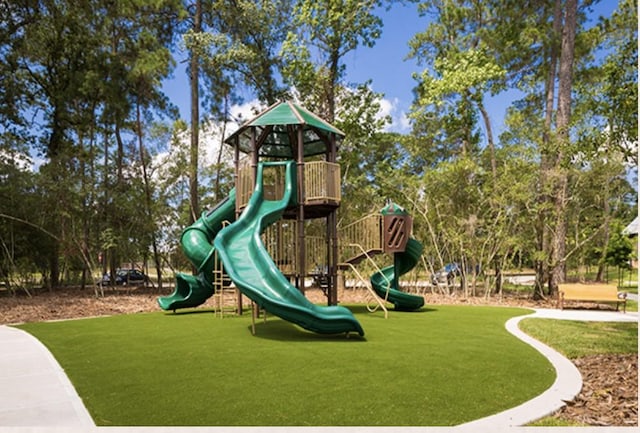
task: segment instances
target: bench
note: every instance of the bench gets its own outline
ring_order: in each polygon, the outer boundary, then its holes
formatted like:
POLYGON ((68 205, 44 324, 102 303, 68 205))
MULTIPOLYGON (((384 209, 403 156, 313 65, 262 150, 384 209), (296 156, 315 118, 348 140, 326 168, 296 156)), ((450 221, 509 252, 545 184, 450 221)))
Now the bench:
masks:
POLYGON ((623 304, 623 312, 626 313, 626 293, 619 293, 616 286, 605 284, 587 284, 574 283, 570 284, 559 284, 558 295, 558 308, 564 309, 564 301, 568 300, 577 301, 602 302, 616 302, 616 311, 620 310, 618 305, 623 304))

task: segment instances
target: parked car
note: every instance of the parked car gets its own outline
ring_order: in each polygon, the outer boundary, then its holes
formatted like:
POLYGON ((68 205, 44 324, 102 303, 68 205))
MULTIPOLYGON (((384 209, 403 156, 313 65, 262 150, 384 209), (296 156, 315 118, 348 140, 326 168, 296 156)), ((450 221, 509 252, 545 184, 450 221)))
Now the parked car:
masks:
POLYGON ((457 263, 448 263, 443 268, 432 274, 431 279, 431 283, 435 285, 444 283, 448 284, 452 283, 455 277, 460 275, 460 269, 457 263))
MULTIPOLYGON (((149 279, 145 274, 140 271, 136 269, 118 269, 115 273, 115 285, 126 285, 131 284, 131 285, 148 283, 149 279)), ((111 277, 109 273, 105 273, 102 278, 101 284, 106 285, 111 285, 111 277)))

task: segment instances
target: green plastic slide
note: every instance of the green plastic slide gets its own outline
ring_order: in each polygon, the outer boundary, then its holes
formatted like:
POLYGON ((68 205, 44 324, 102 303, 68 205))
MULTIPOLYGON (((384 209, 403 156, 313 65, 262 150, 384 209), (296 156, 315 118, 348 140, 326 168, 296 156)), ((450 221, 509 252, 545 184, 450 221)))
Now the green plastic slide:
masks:
POLYGON ((197 276, 179 273, 176 276, 176 288, 171 295, 158 298, 158 303, 162 309, 167 310, 196 307, 202 304, 214 294, 214 287, 212 283, 214 264, 214 253, 213 240, 222 227, 224 220, 233 222, 235 218, 235 189, 233 189, 227 198, 220 202, 214 209, 203 215, 193 224, 183 231, 180 242, 186 256, 199 272, 197 276))
POLYGON ((400 291, 398 288, 398 281, 400 276, 408 272, 415 267, 423 251, 423 247, 421 243, 413 238, 409 238, 404 252, 400 252, 394 253, 394 265, 388 266, 373 274, 370 279, 373 288, 380 298, 386 298, 388 302, 393 303, 396 310, 405 311, 413 311, 421 308, 424 304, 424 298, 419 296, 400 291))
POLYGON ((268 312, 311 331, 322 334, 333 334, 355 332, 362 336, 364 331, 349 309, 339 306, 322 307, 312 303, 284 277, 270 256, 262 242, 260 235, 269 225, 280 219, 285 209, 296 202, 296 167, 294 161, 287 162, 259 163, 257 172, 256 187, 245 210, 236 222, 224 228, 214 239, 214 245, 227 273, 242 293, 268 312), (263 171, 266 166, 285 166, 285 185, 283 197, 279 200, 265 200, 263 194, 263 171))

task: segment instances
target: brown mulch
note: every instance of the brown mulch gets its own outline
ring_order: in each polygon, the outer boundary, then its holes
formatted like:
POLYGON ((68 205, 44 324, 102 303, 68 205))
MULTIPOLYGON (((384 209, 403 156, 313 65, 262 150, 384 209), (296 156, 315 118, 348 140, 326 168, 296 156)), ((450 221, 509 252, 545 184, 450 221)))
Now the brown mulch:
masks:
POLYGON ((638 426, 638 354, 599 354, 572 360, 583 376, 583 388, 578 396, 555 415, 556 417, 589 426, 638 426))
MULTIPOLYGON (((577 397, 553 416, 580 425, 599 426, 638 426, 638 354, 608 354, 590 356, 573 360, 583 377, 583 389, 577 397)), ((30 298, 23 292, 12 294, 5 290, 0 291, 0 324, 8 324, 145 312, 160 310, 155 299, 160 295, 156 289, 139 287, 131 289, 105 289, 104 297, 96 297, 92 289, 80 290, 75 288, 52 291, 38 291, 30 298)), ((551 300, 534 301, 528 294, 486 298, 482 296, 466 298, 458 294, 453 296, 436 293, 425 293, 426 305, 488 305, 545 308, 554 308, 555 304, 551 300)), ((363 290, 347 289, 339 292, 340 301, 346 303, 367 302, 368 294, 363 290)), ((313 302, 321 303, 327 300, 319 289, 308 289, 305 295, 313 302)), ((592 304, 577 304, 572 307, 587 308, 601 308, 592 304)), ((204 307, 212 308, 213 304, 206 303, 204 307)), ((168 294, 171 290, 164 290, 162 294, 168 294)))

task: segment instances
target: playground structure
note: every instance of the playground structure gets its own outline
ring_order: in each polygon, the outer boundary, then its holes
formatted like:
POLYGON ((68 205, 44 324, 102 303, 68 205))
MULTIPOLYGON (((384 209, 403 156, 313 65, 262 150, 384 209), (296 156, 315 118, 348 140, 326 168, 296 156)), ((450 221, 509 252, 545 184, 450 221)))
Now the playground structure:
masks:
MULTIPOLYGON (((338 233, 336 213, 342 199, 340 192, 340 166, 336 163, 337 143, 344 136, 342 132, 297 104, 285 102, 274 105, 243 125, 224 142, 234 147, 235 187, 228 197, 183 232, 181 242, 185 254, 198 270, 198 275, 177 274, 175 293, 158 299, 161 309, 170 310, 199 306, 214 294, 221 296, 230 278, 241 293, 249 298, 261 309, 318 333, 364 332, 349 310, 337 305, 338 268, 349 269, 359 275, 356 264, 379 253, 386 252, 394 254, 394 264, 384 269, 378 269, 371 278, 370 290, 377 296, 378 305, 386 311, 383 303, 391 302, 397 310, 416 310, 423 306, 424 298, 399 291, 398 278, 415 266, 422 251, 421 243, 410 237, 411 219, 404 210, 393 204, 387 205, 380 214, 372 215, 346 227, 338 233), (328 307, 313 305, 304 296, 304 282, 306 277, 317 277, 327 298, 328 307), (318 236, 318 222, 324 222, 324 236, 318 236), (310 220, 315 220, 314 234, 307 233, 310 220)), ((242 312, 242 297, 238 296, 238 308, 242 312)))

